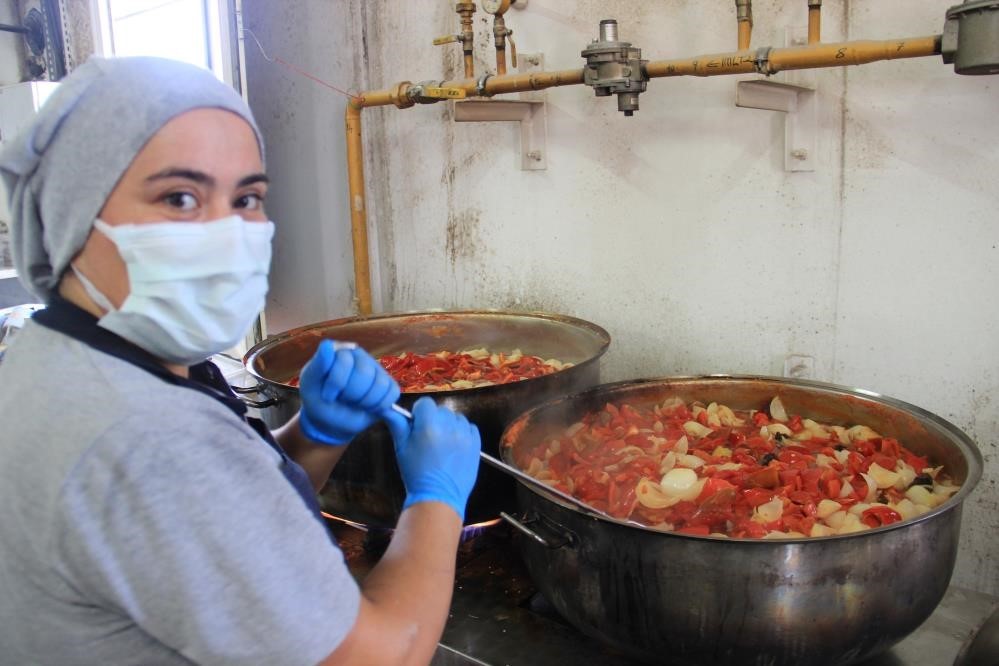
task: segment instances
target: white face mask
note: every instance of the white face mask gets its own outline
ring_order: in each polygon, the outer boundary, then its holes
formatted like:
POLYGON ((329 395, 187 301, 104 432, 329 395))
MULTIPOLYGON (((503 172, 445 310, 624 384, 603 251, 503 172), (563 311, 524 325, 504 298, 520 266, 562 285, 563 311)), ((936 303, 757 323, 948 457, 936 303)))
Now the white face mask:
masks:
POLYGON ((78 270, 73 268, 88 294, 98 305, 108 311, 98 322, 100 326, 117 334, 165 361, 182 365, 192 365, 233 346, 243 337, 264 305, 274 229, 273 222, 245 222, 238 214, 210 222, 164 222, 111 226, 98 219, 94 225, 115 244, 127 268, 131 292, 118 309, 78 270))

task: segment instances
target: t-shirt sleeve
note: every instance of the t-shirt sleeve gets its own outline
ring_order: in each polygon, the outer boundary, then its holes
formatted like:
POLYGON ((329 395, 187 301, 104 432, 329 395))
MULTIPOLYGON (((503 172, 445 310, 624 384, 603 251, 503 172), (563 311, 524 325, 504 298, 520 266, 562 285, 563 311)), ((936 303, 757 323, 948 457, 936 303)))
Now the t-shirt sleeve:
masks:
POLYGON ((126 419, 105 432, 75 467, 63 490, 56 553, 66 581, 98 605, 119 610, 152 637, 195 662, 218 664, 315 664, 332 652, 355 624, 361 596, 340 552, 280 470, 280 457, 239 422, 211 412, 191 421, 152 429, 138 417, 126 419))

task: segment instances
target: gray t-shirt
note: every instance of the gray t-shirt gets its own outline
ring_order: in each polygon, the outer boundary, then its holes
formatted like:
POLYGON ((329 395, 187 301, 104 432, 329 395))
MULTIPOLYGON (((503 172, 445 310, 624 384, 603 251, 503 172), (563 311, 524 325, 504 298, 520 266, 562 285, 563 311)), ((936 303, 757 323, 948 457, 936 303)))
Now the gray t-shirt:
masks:
POLYGON ((340 552, 280 471, 280 456, 231 410, 201 392, 167 383, 144 370, 30 321, 0 363, 0 638, 0 664, 315 664, 334 650, 355 623, 361 596, 340 552))

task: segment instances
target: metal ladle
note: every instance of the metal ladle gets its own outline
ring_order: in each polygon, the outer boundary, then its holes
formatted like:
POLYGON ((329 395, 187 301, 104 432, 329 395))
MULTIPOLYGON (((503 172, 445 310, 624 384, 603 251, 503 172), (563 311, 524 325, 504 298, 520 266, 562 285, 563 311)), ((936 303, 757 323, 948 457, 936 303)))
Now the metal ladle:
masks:
MULTIPOLYGON (((542 491, 556 496, 584 512, 588 514, 620 522, 620 520, 587 504, 581 500, 571 495, 549 485, 533 477, 519 469, 485 452, 480 450, 480 457, 482 461, 497 469, 542 491)), ((413 418, 411 412, 397 404, 393 404, 391 408, 411 422, 413 418)))

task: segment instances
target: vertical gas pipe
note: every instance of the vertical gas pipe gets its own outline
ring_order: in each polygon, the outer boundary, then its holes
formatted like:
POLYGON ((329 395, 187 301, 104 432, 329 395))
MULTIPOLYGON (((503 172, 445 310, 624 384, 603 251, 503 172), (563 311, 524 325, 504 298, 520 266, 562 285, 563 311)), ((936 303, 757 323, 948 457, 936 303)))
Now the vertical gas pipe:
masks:
POLYGON ((361 123, 361 111, 363 106, 352 98, 347 105, 345 116, 345 122, 351 230, 354 264, 354 279, 358 313, 362 315, 369 315, 372 311, 370 274, 364 176, 361 123))
POLYGON ((735 0, 737 11, 738 33, 738 51, 747 50, 750 46, 753 23, 752 14, 752 5, 751 0, 735 0))
POLYGON ((474 48, 473 16, 476 10, 476 6, 474 2, 458 2, 456 5, 456 12, 460 15, 462 29, 461 38, 464 60, 464 74, 466 78, 474 78, 474 60, 473 56, 474 48))
POLYGON ((821 40, 821 12, 822 0, 808 0, 808 44, 810 45, 819 43, 821 40))
MULTIPOLYGON (((494 18, 493 30, 495 43, 496 55, 496 65, 497 75, 501 76, 507 74, 506 57, 506 39, 512 32, 507 29, 505 25, 505 20, 501 14, 497 14, 494 18)), ((513 63, 516 67, 515 59, 513 63)))

